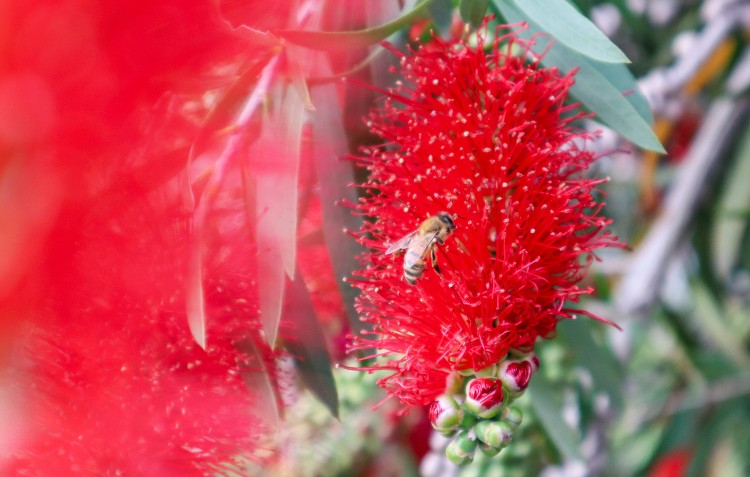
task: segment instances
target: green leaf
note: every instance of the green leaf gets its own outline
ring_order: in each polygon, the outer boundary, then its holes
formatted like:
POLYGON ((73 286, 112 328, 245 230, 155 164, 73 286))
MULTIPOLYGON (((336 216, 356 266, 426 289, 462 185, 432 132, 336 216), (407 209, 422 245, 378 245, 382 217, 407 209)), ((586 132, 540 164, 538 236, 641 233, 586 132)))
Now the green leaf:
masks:
POLYGON ((326 406, 334 417, 339 418, 339 402, 335 383, 331 368, 331 362, 326 346, 326 339, 317 319, 313 305, 304 281, 299 273, 287 288, 283 313, 283 321, 290 324, 289 331, 285 333, 284 338, 285 347, 293 356, 301 378, 306 387, 315 395, 320 402, 326 406))
POLYGON ((738 424, 744 428, 742 424, 747 422, 747 402, 745 398, 726 405, 720 406, 713 412, 707 415, 701 426, 700 438, 696 438, 692 460, 685 475, 691 477, 710 475, 742 475, 740 474, 723 473, 712 468, 718 459, 721 463, 727 457, 716 459, 719 446, 728 439, 733 439, 732 427, 738 424))
POLYGON ((543 373, 538 373, 532 379, 527 389, 528 399, 533 411, 539 419, 543 428, 559 452, 567 459, 580 461, 584 460, 579 447, 577 444, 580 440, 576 432, 567 425, 561 418, 562 401, 554 398, 559 395, 543 373))
POLYGON ((241 373, 246 386, 256 397, 254 401, 254 413, 264 419, 271 425, 275 427, 279 425, 283 412, 283 403, 278 384, 274 377, 277 373, 275 359, 268 357, 274 355, 266 343, 262 342, 259 335, 238 341, 235 346, 239 352, 250 358, 250 366, 241 368, 241 373))
POLYGON ((652 111, 647 99, 640 90, 635 78, 626 65, 622 64, 609 63, 605 63, 589 59, 588 63, 601 75, 618 90, 635 109, 643 120, 649 125, 653 124, 654 119, 652 111))
POLYGON ((624 379, 622 370, 608 349, 594 340, 594 333, 601 327, 590 320, 570 320, 559 323, 557 327, 558 337, 564 340, 574 356, 576 365, 588 370, 591 374, 594 387, 605 391, 612 402, 613 406, 618 409, 622 407, 622 383, 624 379))
POLYGON ((438 29, 442 33, 448 33, 453 17, 453 6, 451 0, 434 0, 428 5, 428 10, 433 19, 434 22, 438 29))
POLYGON ((295 90, 279 84, 271 92, 272 103, 269 115, 265 120, 262 135, 250 150, 250 171, 255 181, 255 203, 256 241, 258 249, 258 282, 261 318, 268 342, 273 347, 277 336, 282 307, 286 275, 293 279, 295 272, 298 195, 298 181, 302 128, 305 112, 305 103, 295 90))
POLYGON ((243 104, 245 100, 256 85, 261 72, 268 63, 280 50, 276 48, 270 48, 260 54, 258 58, 226 89, 218 100, 211 108, 205 118, 191 146, 188 159, 188 166, 198 156, 207 150, 212 138, 230 126, 237 114, 238 107, 243 104))
POLYGON ((592 59, 608 63, 629 63, 627 56, 603 33, 590 21, 565 0, 507 0, 522 12, 524 18, 538 25, 540 29, 548 33, 561 43, 572 50, 592 59))
POLYGON ((463 20, 475 28, 481 26, 485 16, 490 0, 460 0, 459 11, 463 20))
POLYGON ((714 217, 715 224, 711 231, 711 247, 712 265, 718 276, 725 281, 731 278, 731 274, 740 261, 740 255, 742 251, 743 238, 747 232, 748 222, 746 211, 750 210, 750 188, 747 183, 750 173, 750 125, 739 135, 741 141, 737 148, 735 160, 731 167, 724 185, 720 190, 721 195, 718 202, 718 209, 714 217))
POLYGON ((692 320, 713 344, 741 369, 747 368, 750 364, 750 355, 747 351, 742 336, 729 326, 727 316, 717 303, 706 286, 697 281, 692 288, 692 295, 694 302, 694 309, 692 314, 692 320))
MULTIPOLYGON (((366 327, 359 319, 354 304, 359 291, 346 282, 346 277, 351 277, 358 265, 354 257, 363 253, 364 249, 347 233, 360 230, 362 219, 352 214, 351 208, 341 206, 342 199, 352 204, 358 201, 356 190, 349 186, 355 182, 353 162, 345 159, 349 153, 343 121, 343 109, 340 103, 337 84, 327 84, 313 87, 311 93, 316 109, 311 115, 312 137, 312 152, 319 187, 323 213, 323 228, 325 240, 333 268, 337 278, 339 289, 345 304, 348 319, 353 333, 357 335, 366 327)), ((321 73, 328 74, 328 69, 321 73)))
MULTIPOLYGON (((572 96, 597 115, 598 119, 624 137, 642 148, 664 153, 665 151, 644 116, 651 117, 643 112, 639 113, 639 109, 643 109, 643 105, 637 105, 641 101, 625 95, 599 70, 600 64, 595 64, 580 54, 560 44, 550 46, 551 40, 543 36, 536 36, 534 50, 539 53, 547 51, 541 62, 546 66, 558 68, 564 74, 575 68, 580 68, 575 77, 575 84, 569 89, 572 96)), ((524 15, 511 0, 495 0, 495 4, 507 21, 513 23, 525 21, 524 15)), ((517 32, 520 37, 528 39, 542 32, 534 22, 528 21, 529 29, 517 32)), ((606 75, 612 75, 618 71, 605 68, 606 75)))
POLYGON ((624 443, 617 447, 617 452, 613 454, 614 468, 619 469, 622 475, 643 475, 644 470, 653 459, 663 438, 665 431, 664 425, 655 424, 641 428, 624 443))
POLYGON ((333 51, 348 50, 368 47, 386 38, 401 29, 409 25, 415 20, 427 15, 426 9, 432 0, 423 0, 406 13, 390 22, 374 27, 361 30, 332 32, 305 30, 278 30, 273 33, 291 43, 315 50, 333 51))
POLYGON ((203 183, 202 194, 197 202, 194 193, 194 184, 190 180, 189 174, 185 172, 183 184, 183 199, 185 207, 193 211, 192 230, 190 249, 190 261, 186 286, 186 313, 191 334, 198 344, 205 349, 206 345, 206 319, 202 278, 202 251, 206 222, 218 193, 223 184, 228 166, 236 159, 242 139, 252 141, 256 136, 257 124, 253 122, 261 98, 265 93, 279 56, 264 55, 247 70, 228 90, 209 113, 188 154, 188 171, 191 162, 197 155, 206 154, 210 150, 213 156, 209 166, 204 172, 197 182, 203 183), (232 132, 221 137, 223 142, 216 144, 214 148, 209 148, 212 139, 219 138, 217 133, 221 126, 225 127, 230 120, 234 121, 231 125, 232 132), (243 111, 237 111, 241 105, 243 111))
POLYGON ((187 278, 186 288, 186 311, 189 328, 193 338, 200 347, 206 350, 206 322, 203 285, 202 276, 202 257, 200 251, 200 247, 193 247, 187 278))

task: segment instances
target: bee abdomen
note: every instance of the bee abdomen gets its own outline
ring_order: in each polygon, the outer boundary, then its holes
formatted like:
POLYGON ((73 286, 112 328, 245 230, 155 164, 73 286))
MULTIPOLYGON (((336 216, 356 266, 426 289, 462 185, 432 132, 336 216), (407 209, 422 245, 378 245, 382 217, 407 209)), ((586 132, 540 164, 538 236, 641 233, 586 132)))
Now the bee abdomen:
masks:
POLYGON ((404 266, 404 277, 407 282, 411 285, 415 285, 417 280, 422 277, 423 273, 424 273, 425 263, 424 261, 420 260, 410 267, 404 266))

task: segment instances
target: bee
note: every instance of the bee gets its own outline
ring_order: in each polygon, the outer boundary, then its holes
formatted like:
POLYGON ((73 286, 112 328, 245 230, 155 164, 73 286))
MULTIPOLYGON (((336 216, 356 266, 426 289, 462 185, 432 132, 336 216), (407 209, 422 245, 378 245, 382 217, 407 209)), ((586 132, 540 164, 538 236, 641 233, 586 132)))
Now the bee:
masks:
POLYGON ((390 245, 386 251, 386 255, 401 251, 406 250, 403 267, 405 280, 411 285, 415 285, 417 280, 422 277, 425 267, 425 259, 429 252, 433 267, 438 274, 440 274, 435 251, 435 244, 443 244, 445 240, 456 228, 452 216, 446 212, 439 212, 438 214, 427 219, 414 231, 390 245))

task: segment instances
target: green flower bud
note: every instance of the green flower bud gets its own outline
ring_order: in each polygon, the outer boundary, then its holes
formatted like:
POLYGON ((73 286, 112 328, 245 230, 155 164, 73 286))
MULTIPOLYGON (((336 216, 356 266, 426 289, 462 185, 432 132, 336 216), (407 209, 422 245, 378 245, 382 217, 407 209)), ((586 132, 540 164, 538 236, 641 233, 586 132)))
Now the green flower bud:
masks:
POLYGON ((480 421, 474 428, 475 433, 480 440, 489 446, 500 449, 508 445, 512 437, 512 427, 507 423, 502 421, 498 422, 492 421, 480 421))
POLYGON ((510 424, 513 429, 516 429, 520 425, 523 416, 522 412, 519 408, 514 406, 515 407, 509 407, 503 410, 502 416, 502 420, 510 424))
POLYGON ((478 446, 481 452, 487 457, 493 457, 497 455, 501 450, 501 449, 493 447, 483 442, 480 442, 478 446))
POLYGON ((462 413, 462 419, 458 427, 463 430, 468 430, 474 427, 477 422, 477 417, 470 412, 467 411, 462 413))
POLYGON ((463 431, 456 436, 456 437, 448 446, 446 450, 446 456, 450 461, 456 465, 464 465, 473 461, 475 452, 477 447, 477 442, 475 438, 469 436, 469 432, 463 431))

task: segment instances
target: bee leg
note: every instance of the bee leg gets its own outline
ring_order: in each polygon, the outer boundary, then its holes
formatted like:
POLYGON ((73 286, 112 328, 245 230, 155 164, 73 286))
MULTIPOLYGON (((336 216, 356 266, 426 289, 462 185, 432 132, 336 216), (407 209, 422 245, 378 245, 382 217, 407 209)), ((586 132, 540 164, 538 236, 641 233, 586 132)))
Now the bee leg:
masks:
POLYGON ((437 274, 442 276, 441 273, 440 269, 437 262, 437 256, 436 251, 434 246, 431 250, 431 259, 432 265, 437 274))

